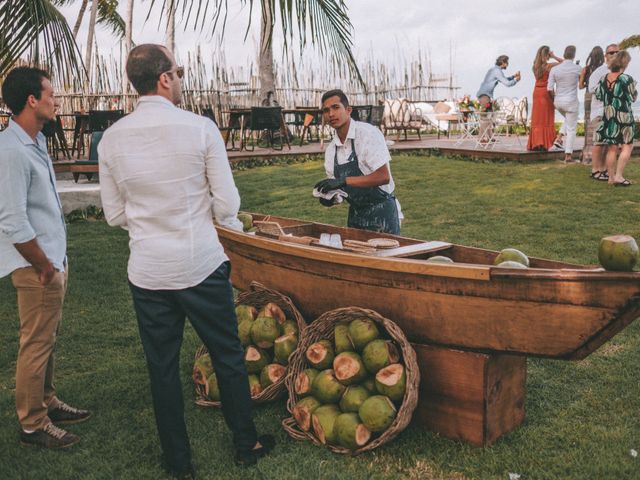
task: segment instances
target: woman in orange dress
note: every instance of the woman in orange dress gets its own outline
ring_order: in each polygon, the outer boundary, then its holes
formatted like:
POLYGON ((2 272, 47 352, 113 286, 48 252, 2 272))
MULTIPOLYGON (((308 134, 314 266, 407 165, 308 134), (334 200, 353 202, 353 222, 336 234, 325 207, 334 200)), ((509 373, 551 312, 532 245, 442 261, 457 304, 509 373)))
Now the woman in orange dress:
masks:
POLYGON ((559 64, 563 59, 555 56, 547 45, 539 47, 532 68, 536 81, 533 93, 532 111, 531 118, 531 126, 527 149, 535 151, 548 151, 554 143, 556 136, 554 121, 555 115, 555 110, 553 102, 547 90, 547 85, 550 69, 559 64), (548 63, 551 58, 555 59, 559 63, 548 63))

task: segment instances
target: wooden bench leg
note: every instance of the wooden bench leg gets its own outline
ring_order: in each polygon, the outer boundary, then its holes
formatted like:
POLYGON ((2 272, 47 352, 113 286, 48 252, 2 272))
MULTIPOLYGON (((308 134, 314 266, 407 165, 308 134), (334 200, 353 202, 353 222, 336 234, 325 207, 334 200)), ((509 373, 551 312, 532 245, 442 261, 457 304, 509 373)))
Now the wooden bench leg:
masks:
POLYGON ((421 379, 418 405, 413 416, 414 423, 449 438, 460 440, 479 446, 488 446, 521 424, 525 416, 525 405, 526 357, 497 354, 490 355, 417 344, 413 344, 417 356, 421 374, 421 379))

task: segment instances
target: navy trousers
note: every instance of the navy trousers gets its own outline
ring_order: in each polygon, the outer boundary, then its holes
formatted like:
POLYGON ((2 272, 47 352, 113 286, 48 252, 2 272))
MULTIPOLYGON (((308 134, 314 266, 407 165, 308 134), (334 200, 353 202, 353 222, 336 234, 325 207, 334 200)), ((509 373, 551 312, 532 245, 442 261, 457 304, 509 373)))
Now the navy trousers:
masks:
POLYGON ((150 290, 141 288, 129 283, 137 316, 140 335, 149 372, 155 418, 165 461, 169 467, 178 471, 188 468, 191 463, 191 452, 184 417, 184 406, 179 370, 180 347, 182 343, 185 317, 188 317, 195 330, 209 351, 214 365, 219 385, 224 418, 232 433, 235 447, 241 450, 250 450, 258 440, 252 417, 252 409, 247 371, 244 362, 244 353, 238 335, 232 288, 229 281, 230 265, 227 261, 200 284, 183 290, 150 290))

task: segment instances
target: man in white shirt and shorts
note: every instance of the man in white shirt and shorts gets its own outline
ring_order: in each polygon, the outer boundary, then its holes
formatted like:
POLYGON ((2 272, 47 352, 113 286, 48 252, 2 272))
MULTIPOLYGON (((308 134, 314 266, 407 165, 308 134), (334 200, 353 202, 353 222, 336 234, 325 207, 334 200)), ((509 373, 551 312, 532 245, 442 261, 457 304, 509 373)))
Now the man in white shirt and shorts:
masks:
POLYGON ((111 225, 129 229, 130 249, 128 277, 149 373, 156 422, 163 454, 164 469, 177 478, 195 478, 184 417, 184 408, 179 371, 179 358, 186 316, 211 354, 219 385, 224 418, 233 435, 237 464, 250 465, 273 448, 275 441, 271 435, 257 436, 253 421, 247 371, 244 362, 244 353, 238 336, 232 288, 229 280, 230 264, 216 233, 212 212, 218 224, 241 230, 242 226, 237 218, 240 202, 220 132, 211 120, 177 108, 181 100, 183 68, 176 65, 173 55, 163 46, 144 43, 131 51, 126 64, 127 77, 141 96, 135 111, 117 122, 105 132, 98 147, 101 182, 101 195, 106 220, 111 225))

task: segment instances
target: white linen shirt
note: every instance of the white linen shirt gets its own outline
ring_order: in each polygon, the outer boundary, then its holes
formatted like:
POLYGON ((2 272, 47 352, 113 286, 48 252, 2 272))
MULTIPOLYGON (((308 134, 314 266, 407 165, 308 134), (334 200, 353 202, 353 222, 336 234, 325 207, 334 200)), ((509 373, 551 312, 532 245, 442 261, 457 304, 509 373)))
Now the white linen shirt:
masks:
POLYGON ((604 63, 591 73, 588 82, 587 89, 592 95, 591 101, 590 120, 593 120, 603 115, 603 102, 595 97, 595 91, 601 81, 609 72, 608 64, 604 63))
POLYGON ((180 109, 161 96, 143 96, 133 113, 123 118, 106 130, 98 147, 102 203, 107 223, 128 229, 130 253, 128 264, 128 276, 131 283, 139 287, 152 290, 175 290, 188 288, 199 284, 228 259, 218 238, 212 215, 218 224, 242 231, 242 225, 236 217, 240 204, 240 198, 234 182, 223 141, 216 125, 209 119, 180 109))
MULTIPOLYGON (((377 128, 370 124, 351 119, 349 128, 344 145, 336 133, 325 152, 325 168, 328 178, 334 178, 334 156, 337 150, 338 165, 346 164, 352 152, 351 139, 353 139, 360 169, 364 175, 369 175, 391 161, 391 157, 382 132, 377 128)), ((393 193, 395 188, 394 182, 389 165, 390 182, 385 185, 380 185, 381 189, 388 193, 393 193)))
POLYGON ((555 90, 554 103, 561 104, 574 103, 578 104, 578 99, 577 92, 581 68, 572 61, 566 59, 562 62, 550 70, 547 88, 549 92, 555 90))

